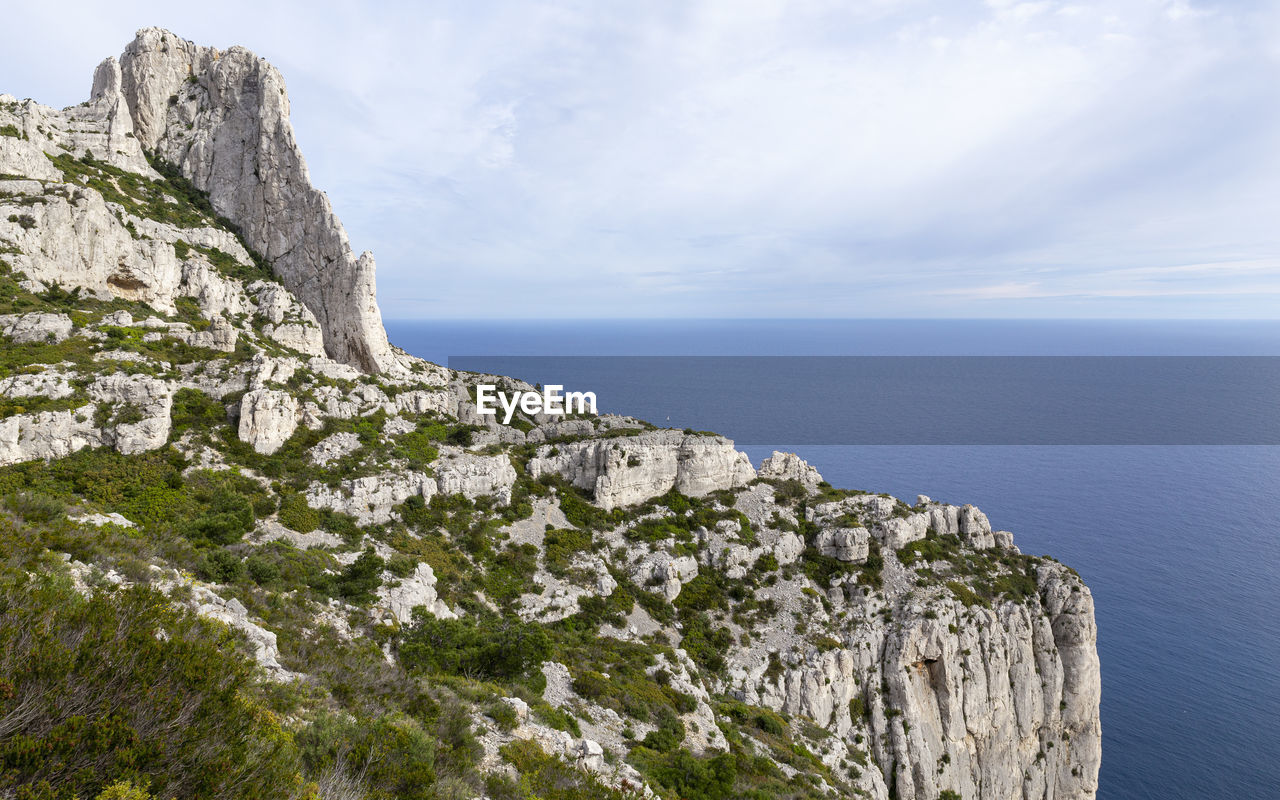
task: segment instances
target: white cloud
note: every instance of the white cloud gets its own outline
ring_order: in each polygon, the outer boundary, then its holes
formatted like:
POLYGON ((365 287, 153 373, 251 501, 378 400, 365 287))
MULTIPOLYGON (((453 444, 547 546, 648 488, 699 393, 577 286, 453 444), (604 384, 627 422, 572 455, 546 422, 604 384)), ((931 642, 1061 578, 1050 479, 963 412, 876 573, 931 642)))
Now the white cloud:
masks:
POLYGON ((958 313, 957 300, 979 298, 983 315, 1275 315, 1274 297, 1264 291, 1280 249, 1280 160, 1275 153, 1278 13, 1264 6, 1168 0, 1115 0, 961 3, 930 0, 709 2, 605 5, 580 1, 539 4, 224 4, 216 9, 127 2, 68 11, 29 4, 9 12, 11 28, 32 32, 0 53, 4 90, 65 105, 83 99, 94 63, 121 48, 137 26, 160 23, 189 38, 216 45, 243 43, 279 65, 290 85, 295 125, 316 183, 329 192, 357 247, 378 255, 382 304, 388 315, 630 316, 945 315, 958 313), (1253 282, 1179 267, 1190 262, 1258 263, 1253 282), (1178 275, 1176 291, 1149 284, 1178 275))

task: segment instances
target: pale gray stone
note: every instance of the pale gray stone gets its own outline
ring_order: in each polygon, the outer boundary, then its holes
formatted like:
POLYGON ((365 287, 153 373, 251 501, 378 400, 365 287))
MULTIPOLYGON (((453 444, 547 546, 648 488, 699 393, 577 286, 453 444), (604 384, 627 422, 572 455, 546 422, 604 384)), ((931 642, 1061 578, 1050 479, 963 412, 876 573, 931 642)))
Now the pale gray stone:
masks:
POLYGON ((397 363, 386 337, 376 300, 373 257, 367 251, 357 258, 326 196, 313 187, 289 120, 289 104, 282 76, 273 66, 240 46, 224 51, 198 46, 156 27, 140 30, 121 56, 122 88, 140 143, 178 166, 197 187, 208 192, 216 210, 239 225, 250 244, 272 262, 274 271, 314 314, 323 333, 327 353, 335 359, 371 372, 392 369, 397 363))
POLYGON ((297 399, 285 391, 270 389, 256 389, 246 393, 241 400, 238 434, 241 441, 248 443, 258 452, 264 454, 274 454, 293 434, 299 421, 299 411, 297 399))
POLYGON ((637 503, 663 494, 672 489, 690 496, 702 496, 714 491, 743 486, 756 476, 746 455, 734 449, 732 441, 719 436, 687 434, 671 430, 644 432, 636 436, 568 443, 554 447, 542 444, 528 466, 533 477, 548 473, 560 474, 576 486, 592 492, 596 503, 606 510, 637 503))

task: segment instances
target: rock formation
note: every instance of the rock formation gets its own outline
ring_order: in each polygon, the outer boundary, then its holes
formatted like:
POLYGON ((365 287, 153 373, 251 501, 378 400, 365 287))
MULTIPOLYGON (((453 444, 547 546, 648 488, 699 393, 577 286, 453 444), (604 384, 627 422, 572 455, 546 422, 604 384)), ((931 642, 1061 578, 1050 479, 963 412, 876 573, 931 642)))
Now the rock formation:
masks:
POLYGON ((247 50, 203 48, 159 29, 144 29, 117 60, 98 66, 88 103, 61 111, 0 95, 0 477, 7 488, 0 525, 21 518, 20 536, 0 536, 0 565, 21 563, 21 575, 65 571, 80 592, 147 582, 173 605, 225 623, 269 680, 308 680, 278 724, 298 731, 335 708, 407 726, 447 705, 465 710, 476 741, 458 747, 443 794, 471 797, 538 761, 524 744, 566 761, 569 771, 527 770, 628 791, 684 794, 695 778, 721 780, 723 793, 982 800, 1073 800, 1095 796, 1100 757, 1099 674, 1092 595, 1077 574, 1055 560, 1025 555, 975 507, 839 490, 795 454, 774 453, 756 468, 723 436, 660 429, 626 416, 517 414, 510 427, 478 414, 472 398, 479 381, 518 391, 533 388, 515 380, 453 371, 406 356, 388 345, 375 300, 372 257, 354 256, 325 196, 311 186, 290 125, 282 76, 247 50), (95 564, 49 555, 70 548, 95 564), (512 637, 500 652, 484 649, 496 637, 512 637), (427 686, 411 707, 394 704, 427 686))
MULTIPOLYGON (((326 196, 313 187, 289 121, 289 103, 283 78, 272 65, 240 46, 224 51, 195 45, 157 27, 140 30, 119 59, 120 89, 141 146, 176 166, 200 189, 207 192, 217 212, 237 225, 251 246, 271 262, 273 270, 319 321, 327 352, 333 359, 372 371, 386 370, 393 362, 376 301, 373 254, 366 252, 356 258, 326 196)), ((117 67, 108 61, 98 71, 114 74, 117 67)))
POLYGON ((561 446, 545 445, 539 448, 537 457, 529 463, 534 478, 547 472, 559 474, 575 486, 590 491, 598 504, 607 509, 636 503, 671 490, 694 496, 701 496, 713 491, 741 487, 755 475, 745 454, 734 450, 732 442, 722 437, 667 431, 651 431, 636 436, 578 442, 561 446))

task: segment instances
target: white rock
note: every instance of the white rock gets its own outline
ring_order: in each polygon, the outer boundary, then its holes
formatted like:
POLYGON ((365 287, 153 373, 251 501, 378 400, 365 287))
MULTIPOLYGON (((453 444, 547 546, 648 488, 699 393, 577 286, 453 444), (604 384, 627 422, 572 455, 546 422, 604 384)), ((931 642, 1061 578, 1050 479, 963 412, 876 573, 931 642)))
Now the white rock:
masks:
POLYGON ((844 562, 861 563, 865 562, 869 553, 870 534, 864 527, 823 528, 815 537, 814 546, 822 554, 844 562))
POLYGON ((583 738, 577 741, 574 747, 574 752, 579 766, 592 771, 600 771, 604 766, 603 749, 599 743, 590 739, 583 738))
POLYGON ((423 607, 432 615, 441 619, 455 619, 456 615, 438 598, 436 590, 436 578, 429 564, 419 563, 412 574, 405 578, 399 580, 397 585, 389 585, 395 578, 389 574, 384 575, 384 582, 378 591, 378 606, 386 610, 394 621, 400 624, 406 624, 412 621, 412 613, 415 608, 423 607))
POLYGON ((122 86, 139 143, 177 165, 198 188, 208 192, 215 209, 239 225, 250 244, 272 262, 274 271, 316 316, 330 356, 373 372, 390 368, 397 364, 386 338, 376 300, 373 257, 368 252, 357 258, 325 195, 313 188, 289 121, 289 104, 280 72, 241 46, 222 51, 195 45, 159 28, 141 30, 121 57, 122 86))
POLYGON ((314 508, 326 508, 355 517, 360 524, 365 525, 387 522, 391 519, 393 507, 416 495, 428 500, 437 492, 435 479, 422 473, 410 472, 389 472, 345 481, 336 489, 314 481, 307 490, 307 503, 314 508))
POLYGON ((606 510, 641 502, 673 489, 689 496, 702 496, 713 491, 743 486, 756 476, 745 453, 734 450, 732 442, 722 437, 687 434, 671 430, 648 431, 637 436, 575 442, 556 446, 542 445, 528 465, 533 477, 548 473, 559 474, 578 487, 592 492, 596 503, 606 510))
POLYGON ((698 574, 698 562, 693 556, 675 556, 665 551, 658 551, 645 556, 632 568, 633 579, 643 588, 657 587, 669 601, 676 598, 684 585, 694 579, 698 574))
POLYGON ((362 446, 359 438, 356 434, 348 432, 340 432, 331 435, 320 441, 309 451, 308 456, 312 463, 323 466, 348 455, 356 451, 362 446))
POLYGON ((171 427, 170 417, 175 386, 171 383, 144 375, 128 375, 121 372, 95 379, 88 389, 90 397, 95 403, 135 408, 144 417, 138 422, 116 424, 114 430, 103 434, 104 438, 112 442, 117 450, 124 454, 135 454, 159 448, 167 443, 171 427))
POLYGON ((343 539, 337 535, 321 530, 298 532, 286 527, 273 519, 267 519, 260 523, 252 539, 257 543, 265 543, 275 541, 285 541, 300 549, 304 550, 318 547, 327 548, 336 548, 343 544, 343 539))
POLYGON ((257 389, 245 393, 241 402, 238 434, 241 441, 248 443, 258 452, 264 454, 273 454, 294 434, 300 418, 298 403, 294 396, 282 390, 266 389, 257 389))
POLYGON ((814 491, 823 479, 816 469, 793 453, 785 453, 775 450, 770 457, 763 460, 756 474, 763 479, 788 480, 797 480, 810 491, 814 491))
POLYGON ((68 374, 54 369, 48 369, 37 373, 19 373, 0 380, 0 395, 13 398, 38 396, 53 399, 63 399, 72 395, 75 391, 70 384, 68 374))
POLYGON ((38 459, 49 459, 65 457, 83 448, 102 444, 101 434, 93 425, 90 419, 92 412, 87 415, 80 410, 72 411, 56 411, 14 415, 0 420, 0 466, 38 459))
POLYGON ((107 525, 112 525, 124 528, 132 528, 136 527, 134 523, 120 514, 115 512, 105 514, 101 513, 94 513, 72 518, 76 521, 97 527, 101 527, 107 525))
POLYGON ((63 314, 47 313, 31 313, 22 315, 0 315, 0 334, 9 337, 16 343, 62 342, 70 335, 73 326, 70 318, 63 314))
POLYGON ((483 496, 495 496, 502 505, 510 502, 511 494, 517 475, 507 455, 503 454, 484 456, 468 453, 445 453, 435 466, 438 491, 442 494, 461 494, 471 499, 483 496))

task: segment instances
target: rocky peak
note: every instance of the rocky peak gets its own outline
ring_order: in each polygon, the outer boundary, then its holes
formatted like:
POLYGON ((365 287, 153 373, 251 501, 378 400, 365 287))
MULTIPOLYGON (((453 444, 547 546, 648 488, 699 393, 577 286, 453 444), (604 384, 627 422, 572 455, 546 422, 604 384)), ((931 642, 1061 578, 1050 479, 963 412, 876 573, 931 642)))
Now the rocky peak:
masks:
POLYGON ((368 251, 357 257, 325 194, 313 187, 289 120, 289 102, 283 78, 275 67, 241 46, 224 51, 196 45, 160 28, 146 28, 126 47, 118 64, 111 58, 98 67, 93 86, 94 102, 111 102, 116 86, 128 108, 129 127, 142 147, 178 167, 197 188, 207 193, 215 211, 238 226, 250 247, 265 255, 280 279, 318 319, 328 356, 368 372, 383 372, 395 364, 376 301, 374 257, 368 251))
MULTIPOLYGON (((556 782, 556 796, 733 796, 1087 800, 1095 796, 1100 755, 1099 674, 1092 596, 1078 575, 1053 560, 1025 555, 975 507, 837 489, 796 454, 775 452, 757 468, 723 436, 659 428, 629 416, 520 414, 509 426, 477 413, 476 384, 499 381, 507 392, 535 389, 514 379, 450 371, 389 348, 374 299, 372 257, 354 257, 325 197, 312 187, 290 131, 284 82, 269 64, 239 47, 221 53, 148 28, 124 53, 97 66, 89 102, 61 111, 0 94, 0 606, 14 574, 63 573, 80 593, 144 582, 176 606, 239 631, 266 679, 309 682, 266 734, 328 731, 324 709, 364 707, 348 730, 401 731, 383 740, 414 748, 444 732, 423 710, 455 705, 470 717, 449 746, 466 759, 416 796, 482 796, 491 779, 556 782), (684 794, 688 778, 716 774, 719 790, 684 794), (516 657, 499 666, 477 643, 491 640, 516 657)), ((290 778, 226 797, 276 796, 278 786, 350 777, 353 796, 407 796, 391 777, 328 771, 286 762, 290 778)), ((49 745, 75 750, 41 721, 22 730, 49 745)), ((188 796, 156 770, 155 796, 188 796)), ((13 696, 57 695, 19 683, 13 696)), ((131 641, 156 642, 149 621, 131 641)), ((43 764, 20 774, 34 783, 43 764)))

